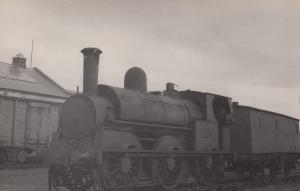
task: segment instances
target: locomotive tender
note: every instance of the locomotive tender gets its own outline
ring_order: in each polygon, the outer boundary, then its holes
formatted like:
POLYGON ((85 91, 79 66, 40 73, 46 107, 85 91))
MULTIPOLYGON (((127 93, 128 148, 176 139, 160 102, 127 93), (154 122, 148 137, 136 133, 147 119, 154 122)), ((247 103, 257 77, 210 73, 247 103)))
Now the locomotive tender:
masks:
POLYGON ((234 133, 230 130, 233 120, 233 110, 230 98, 218 95, 193 91, 176 91, 173 84, 168 83, 165 92, 147 92, 147 80, 146 75, 142 69, 134 66, 125 73, 124 88, 114 87, 97 83, 98 73, 99 55, 103 52, 96 48, 86 48, 81 51, 84 57, 83 93, 75 95, 66 100, 62 108, 59 129, 53 137, 50 149, 52 153, 52 164, 49 170, 49 188, 63 186, 73 191, 102 188, 107 190, 124 189, 129 189, 148 186, 154 186, 172 189, 181 184, 198 183, 206 184, 215 182, 224 177, 223 170, 230 170, 245 173, 251 170, 243 167, 259 167, 257 173, 271 163, 269 159, 253 163, 248 160, 244 160, 244 155, 240 155, 232 150, 232 145, 237 143, 230 138, 234 133))
POLYGON ((299 123, 299 119, 273 112, 247 106, 241 105, 234 101, 233 105, 234 119, 234 123, 231 124, 230 133, 231 150, 238 154, 235 163, 235 171, 241 174, 250 173, 257 177, 263 174, 267 170, 272 177, 276 177, 283 170, 287 175, 291 169, 295 168, 296 163, 299 158, 300 144, 299 123))

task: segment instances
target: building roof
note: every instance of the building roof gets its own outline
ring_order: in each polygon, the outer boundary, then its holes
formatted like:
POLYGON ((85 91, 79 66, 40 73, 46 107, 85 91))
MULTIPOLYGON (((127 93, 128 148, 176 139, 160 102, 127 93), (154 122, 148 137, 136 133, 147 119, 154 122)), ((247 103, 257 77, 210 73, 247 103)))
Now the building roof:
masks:
POLYGON ((234 104, 233 107, 238 107, 247 109, 257 111, 271 114, 284 117, 287 118, 288 118, 299 121, 300 120, 294 117, 283 114, 270 111, 257 108, 249 106, 241 105, 234 104))
POLYGON ((6 63, 0 62, 0 89, 4 89, 24 92, 44 95, 48 96, 63 97, 69 97, 71 94, 64 89, 53 80, 44 73, 37 68, 21 68, 15 65, 6 63))

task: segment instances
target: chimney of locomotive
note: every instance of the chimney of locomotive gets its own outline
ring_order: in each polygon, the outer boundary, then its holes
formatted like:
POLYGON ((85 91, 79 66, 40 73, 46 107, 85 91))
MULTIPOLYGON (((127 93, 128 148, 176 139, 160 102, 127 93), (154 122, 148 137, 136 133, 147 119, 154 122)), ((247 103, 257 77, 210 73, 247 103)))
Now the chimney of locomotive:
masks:
POLYGON ((98 76, 99 56, 102 52, 101 50, 97 48, 93 48, 89 47, 90 48, 85 48, 81 50, 81 53, 83 53, 84 57, 83 79, 83 93, 92 94, 97 94, 98 76))

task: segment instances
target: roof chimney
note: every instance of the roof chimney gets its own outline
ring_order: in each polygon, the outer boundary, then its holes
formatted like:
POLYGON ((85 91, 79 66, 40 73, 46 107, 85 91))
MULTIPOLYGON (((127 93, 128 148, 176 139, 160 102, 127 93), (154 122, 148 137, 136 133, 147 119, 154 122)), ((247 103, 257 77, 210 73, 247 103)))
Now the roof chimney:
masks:
POLYGON ((233 102, 233 104, 232 102, 233 106, 238 106, 239 104, 239 102, 233 102))
POLYGON ((98 75, 99 55, 103 52, 101 50, 97 48, 93 48, 89 47, 90 48, 84 48, 81 52, 84 56, 83 83, 83 93, 92 94, 97 94, 98 76, 98 75))
POLYGON ((20 53, 18 54, 11 59, 13 59, 12 64, 18 67, 23 68, 25 69, 26 67, 26 58, 20 53))

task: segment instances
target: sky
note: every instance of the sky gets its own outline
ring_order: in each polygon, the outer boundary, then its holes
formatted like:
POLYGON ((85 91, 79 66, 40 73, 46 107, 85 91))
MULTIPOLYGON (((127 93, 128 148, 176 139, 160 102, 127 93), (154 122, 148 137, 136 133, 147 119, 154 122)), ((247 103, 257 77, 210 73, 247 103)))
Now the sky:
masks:
POLYGON ((131 67, 136 66, 143 68, 147 74, 148 84, 148 90, 164 90, 166 82, 176 83, 178 90, 192 90, 213 93, 228 96, 242 105, 247 105, 285 114, 300 118, 300 1, 292 0, 234 0, 215 1, 211 0, 197 0, 193 1, 183 0, 110 0, 53 0, 49 1, 39 0, 0 0, 0 61, 10 63, 13 56, 20 52, 26 57, 29 66, 32 39, 34 43, 32 66, 40 69, 65 88, 75 90, 77 85, 82 89, 82 80, 83 58, 80 50, 86 47, 99 47, 103 52, 100 57, 99 78, 99 83, 122 87, 125 72, 131 67))

